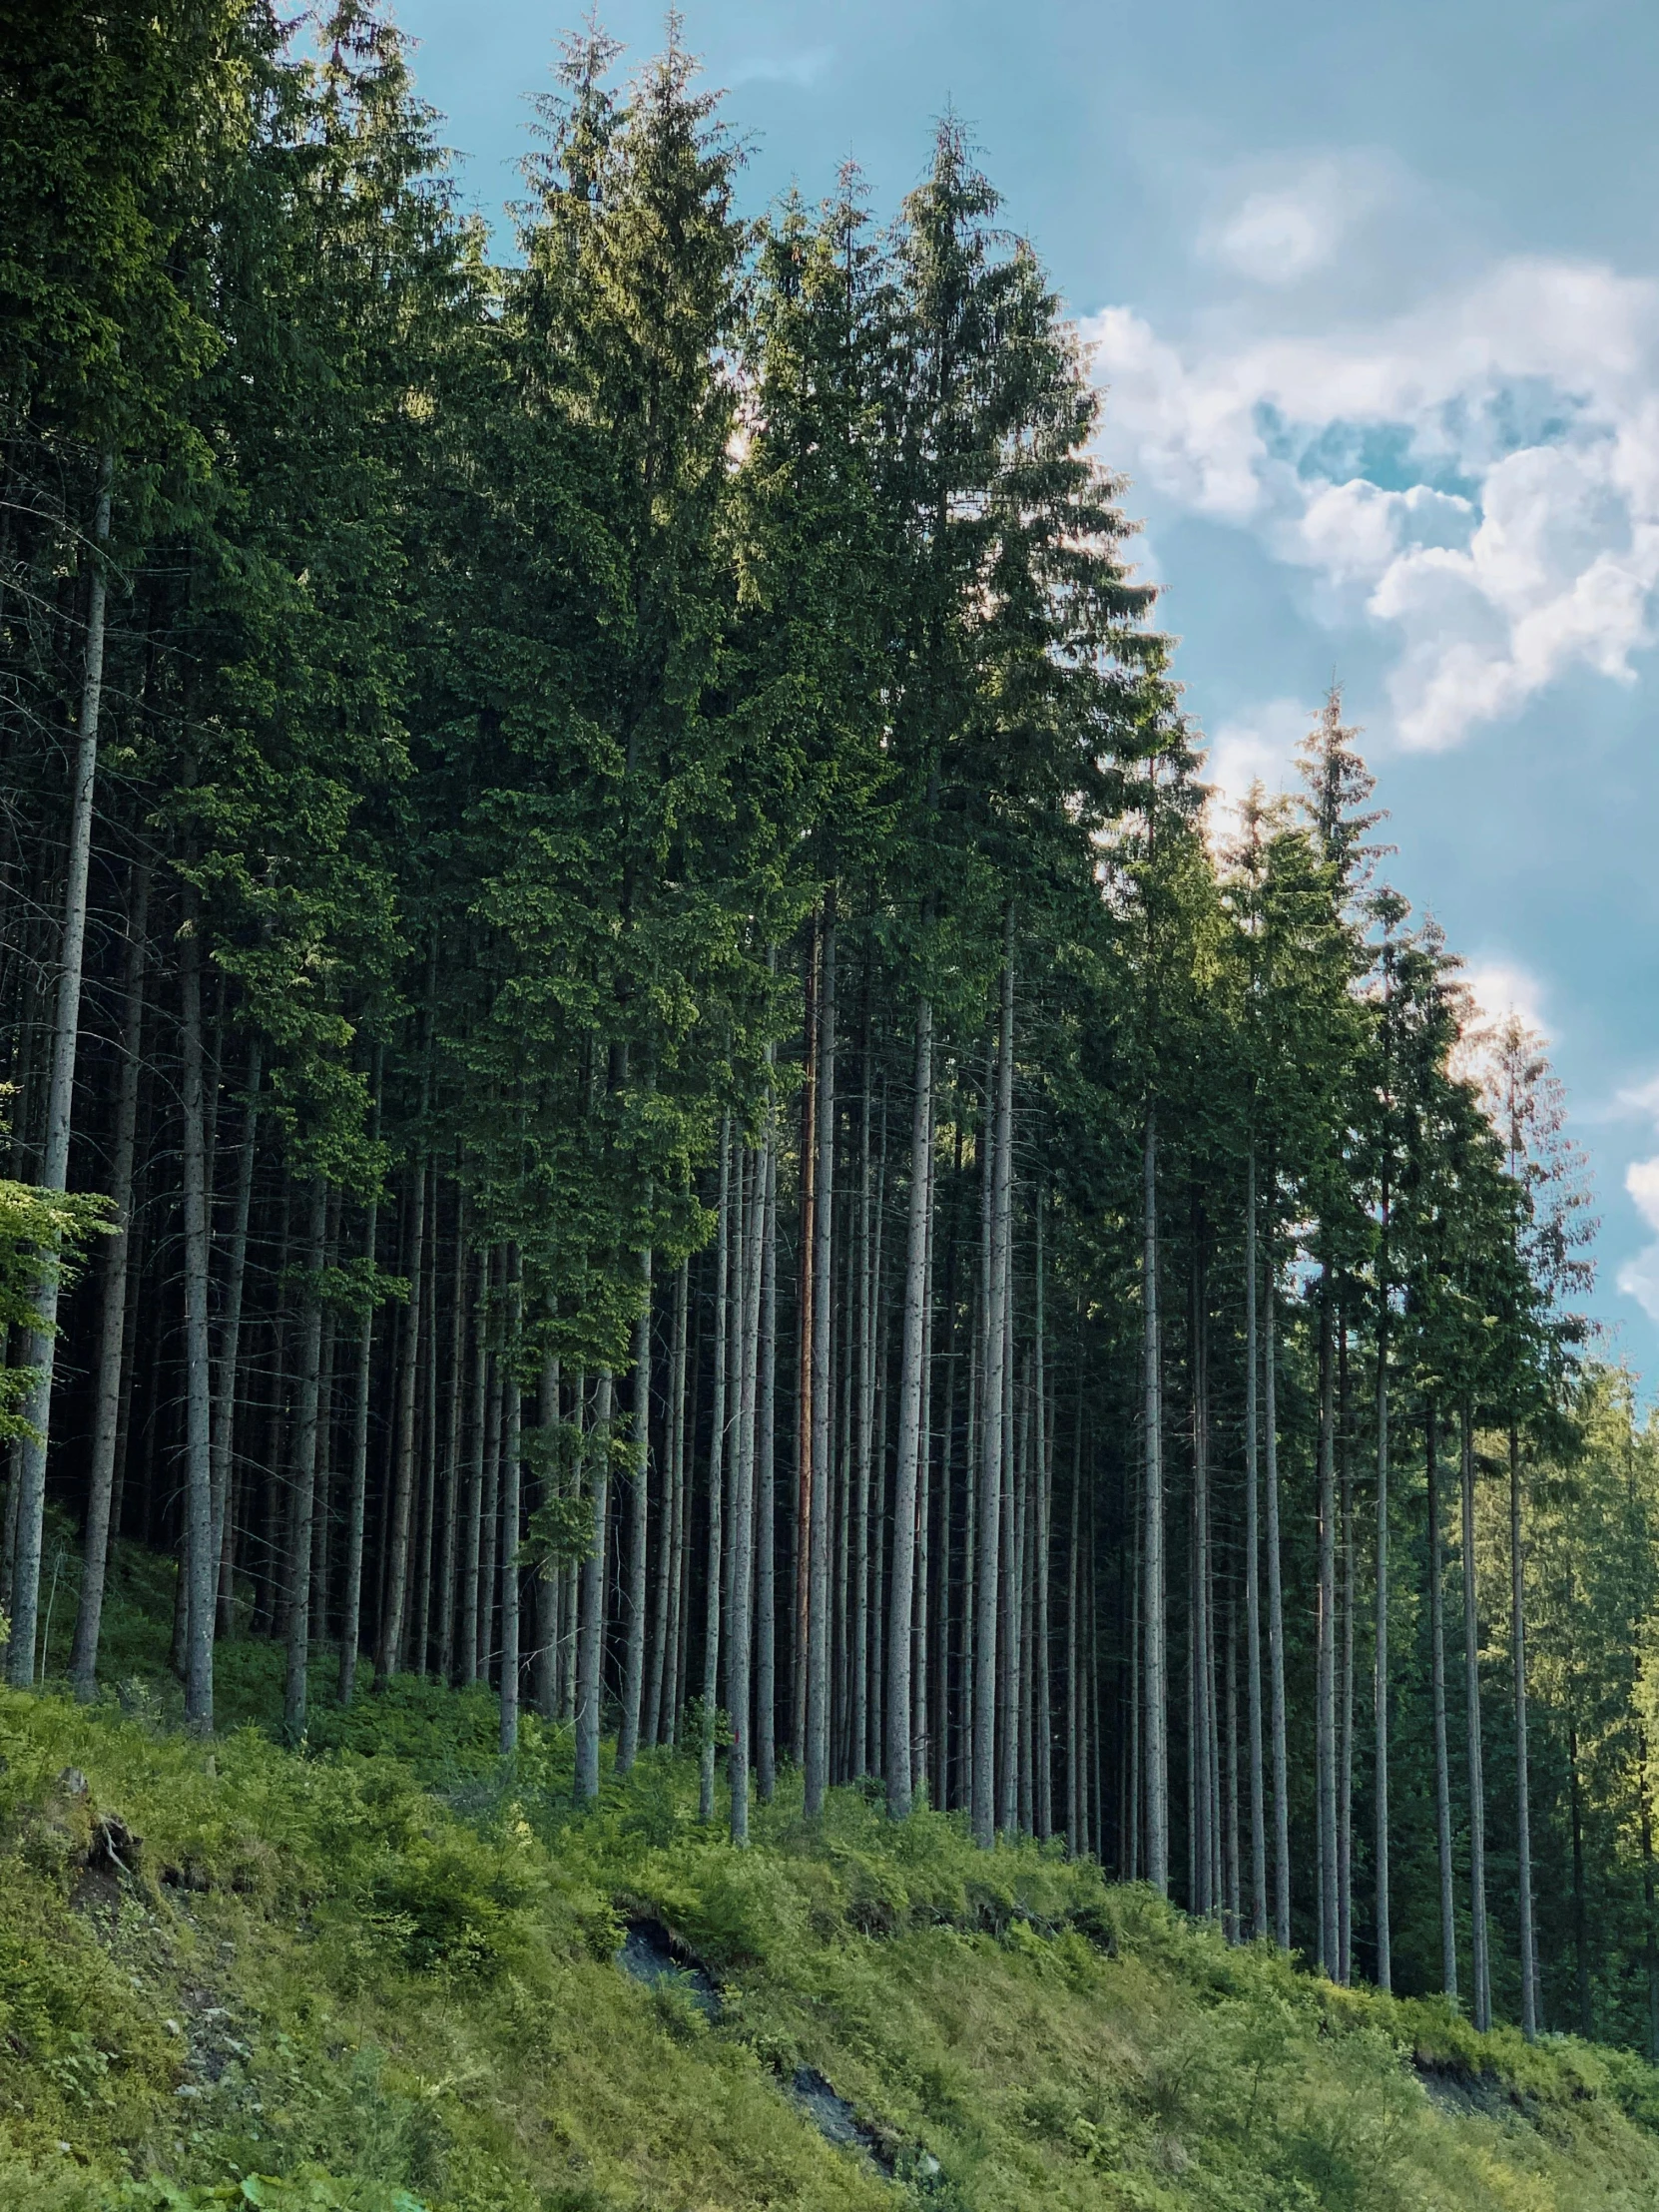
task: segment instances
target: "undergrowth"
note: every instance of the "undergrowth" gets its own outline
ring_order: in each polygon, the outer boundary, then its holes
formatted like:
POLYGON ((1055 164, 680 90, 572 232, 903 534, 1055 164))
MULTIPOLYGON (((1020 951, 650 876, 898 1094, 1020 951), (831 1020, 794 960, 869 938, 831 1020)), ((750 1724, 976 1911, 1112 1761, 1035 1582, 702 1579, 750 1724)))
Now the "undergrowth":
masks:
POLYGON ((213 2204, 326 2212, 591 2212, 691 2207, 1204 2208, 1204 2212, 1635 2211, 1659 2203, 1659 2076, 1626 2053, 1473 2029, 1449 2006, 1336 1989, 1261 1946, 1233 1948, 1141 1890, 1109 1887, 1094 1866, 1030 1844, 976 1851, 956 1820, 924 1811, 897 1827, 862 1792, 840 1791, 811 1825, 786 1784, 742 1854, 696 1820, 696 1767, 670 1752, 648 1753, 588 1811, 573 1807, 569 1732, 528 1718, 518 1758, 498 1760, 492 1699, 399 1679, 342 1713, 328 1703, 333 1659, 318 1654, 311 1738, 296 1751, 275 1741, 280 1654, 253 1638, 226 1647, 222 1701, 241 1721, 207 1744, 182 1734, 155 1615, 121 1627, 111 1693, 91 1710, 54 1695, 0 1695, 0 2202, 19 2212, 197 2212, 213 2204), (659 1920, 720 1984, 716 2018, 673 1976, 646 1988, 614 1962, 628 1921, 659 1920), (831 2147, 788 2092, 803 2068, 823 2076, 856 2113, 864 2148, 831 2147))

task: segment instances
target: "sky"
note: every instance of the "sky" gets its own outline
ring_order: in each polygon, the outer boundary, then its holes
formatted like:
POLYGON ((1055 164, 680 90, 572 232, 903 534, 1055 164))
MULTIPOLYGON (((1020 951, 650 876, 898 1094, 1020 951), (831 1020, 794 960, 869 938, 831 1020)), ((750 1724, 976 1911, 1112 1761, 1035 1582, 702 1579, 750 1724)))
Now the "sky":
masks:
MULTIPOLYGON (((1105 400, 1099 448, 1144 529, 1139 550, 1223 799, 1258 775, 1276 787, 1330 684, 1338 681, 1388 813, 1388 878, 1441 924, 1485 1007, 1517 1010, 1546 1032, 1595 1185, 1603 1346, 1659 1386, 1659 10, 1643 0, 686 0, 684 33, 749 148, 744 193, 756 214, 793 184, 818 199, 851 157, 884 215, 921 176, 935 119, 951 108, 967 123, 1013 227, 1032 241, 1088 341, 1105 400)), ((470 205, 498 221, 569 12, 523 0, 399 0, 422 93, 444 114, 470 205)), ((661 7, 610 0, 602 19, 638 62, 662 43, 661 7)))

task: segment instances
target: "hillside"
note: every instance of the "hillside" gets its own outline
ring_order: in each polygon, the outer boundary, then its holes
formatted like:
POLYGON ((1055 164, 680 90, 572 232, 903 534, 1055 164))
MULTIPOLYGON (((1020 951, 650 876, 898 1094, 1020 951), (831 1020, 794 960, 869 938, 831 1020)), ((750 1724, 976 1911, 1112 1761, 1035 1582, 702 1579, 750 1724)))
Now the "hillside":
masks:
POLYGON ((245 1723, 207 1744, 180 1733, 164 1676, 136 1674, 100 1709, 8 1692, 0 1706, 0 2201, 15 2212, 237 2204, 375 2212, 597 2212, 610 2207, 1151 2207, 1258 2208, 1637 2208, 1659 2202, 1659 2076, 1630 2056, 1559 2038, 1529 2050, 1511 2030, 1478 2037, 1444 2007, 1337 1990, 1262 1949, 1240 1950, 1096 1869, 1029 1844, 976 1852, 957 1820, 923 1812, 902 1828, 851 1789, 809 1826, 789 1785, 742 1854, 695 1822, 696 1769, 674 1753, 651 1752, 588 1813, 572 1810, 570 1734, 527 1718, 517 1761, 496 1761, 494 1699, 404 1679, 340 1715, 318 1662, 306 1755, 280 1749, 257 1718, 280 1702, 279 1649, 247 1640, 226 1652, 245 1723))

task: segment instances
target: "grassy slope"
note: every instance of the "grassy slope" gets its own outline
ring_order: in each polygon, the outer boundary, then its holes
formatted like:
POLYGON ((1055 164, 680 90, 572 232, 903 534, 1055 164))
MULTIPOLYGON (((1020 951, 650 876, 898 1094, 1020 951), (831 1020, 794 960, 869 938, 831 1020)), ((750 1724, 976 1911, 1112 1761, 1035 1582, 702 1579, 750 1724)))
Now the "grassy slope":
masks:
MULTIPOLYGON (((925 1814, 898 1831, 852 1792, 812 1833, 786 1802, 762 1815, 746 1856, 698 1830, 689 1768, 659 1754, 584 1819, 569 1811, 569 1740, 531 1724, 514 1769, 494 1762, 491 1702, 404 1683, 346 1716, 324 1714, 306 1759, 279 1750, 252 1724, 208 1747, 177 1734, 164 1696, 129 1681, 125 1711, 3 1696, 0 1713, 0 2204, 24 2212, 257 2202, 278 2209, 801 2207, 1008 2207, 1510 2208, 1632 2212, 1659 2203, 1658 2076, 1625 2055, 1473 2033, 1445 2011, 1334 1990, 1260 1950, 1234 1951, 1149 1899, 1031 1847, 976 1854, 951 1821, 925 1814), (642 1989, 612 1963, 623 1917, 654 1911, 711 1961, 726 1995, 714 2027, 679 1988, 642 1989), (885 2133, 900 2179, 823 2141, 780 2088, 800 2063, 817 2067, 885 2133), (114 1814, 124 1871, 99 1861, 99 1824, 114 1814)), ((235 1660, 235 1700, 257 1712, 276 1689, 276 1653, 250 1644, 235 1660)))

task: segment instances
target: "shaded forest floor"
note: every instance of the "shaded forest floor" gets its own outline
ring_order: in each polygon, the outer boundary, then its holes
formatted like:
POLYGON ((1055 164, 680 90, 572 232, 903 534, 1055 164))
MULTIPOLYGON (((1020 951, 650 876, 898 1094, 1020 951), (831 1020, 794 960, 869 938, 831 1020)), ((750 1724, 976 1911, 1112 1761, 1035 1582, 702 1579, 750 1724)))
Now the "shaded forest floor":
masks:
POLYGON ((163 1567, 125 1553, 102 1706, 0 1695, 0 2204, 15 2212, 260 2204, 277 2212, 654 2212, 707 2207, 1213 2208, 1213 2212, 1453 2208, 1643 2212, 1659 2201, 1659 2075, 1631 2056, 1554 2038, 1530 2050, 1509 2030, 1479 2037, 1445 2007, 1335 1989, 1261 1948, 1233 1949, 1151 1899, 1034 1845, 976 1853, 953 1820, 923 1812, 901 1829, 853 1790, 811 1827, 787 1785, 742 1855, 697 1823, 695 1764, 656 1752, 583 1815, 571 1806, 569 1732, 527 1720, 518 1758, 496 1759, 494 1700, 405 1679, 342 1715, 327 1705, 334 1660, 318 1654, 313 1732, 302 1756, 276 1745, 281 1653, 251 1638, 222 1651, 218 1740, 185 1738, 167 1672, 163 1567))

